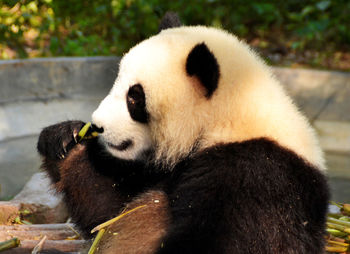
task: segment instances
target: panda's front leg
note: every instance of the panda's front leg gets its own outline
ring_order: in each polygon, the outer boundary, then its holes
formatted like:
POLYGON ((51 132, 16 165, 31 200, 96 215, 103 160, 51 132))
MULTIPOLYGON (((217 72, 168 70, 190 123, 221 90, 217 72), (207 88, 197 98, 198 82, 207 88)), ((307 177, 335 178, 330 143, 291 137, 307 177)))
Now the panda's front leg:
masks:
MULTIPOLYGON (((98 163, 92 163, 91 154, 91 148, 95 151, 101 150, 96 139, 83 140, 80 144, 76 142, 76 138, 80 129, 84 126, 84 122, 80 121, 67 121, 47 127, 40 134, 37 146, 39 152, 43 157, 42 169, 48 173, 54 185, 53 186, 57 191, 63 194, 64 200, 72 220, 79 228, 85 237, 91 237, 90 230, 97 225, 109 219, 119 212, 125 202, 125 198, 117 188, 116 182, 110 177, 105 176, 99 173, 99 168, 107 164, 105 159, 101 158, 98 163)), ((93 156, 100 156, 97 153, 93 156)), ((111 167, 113 164, 108 163, 111 167)))

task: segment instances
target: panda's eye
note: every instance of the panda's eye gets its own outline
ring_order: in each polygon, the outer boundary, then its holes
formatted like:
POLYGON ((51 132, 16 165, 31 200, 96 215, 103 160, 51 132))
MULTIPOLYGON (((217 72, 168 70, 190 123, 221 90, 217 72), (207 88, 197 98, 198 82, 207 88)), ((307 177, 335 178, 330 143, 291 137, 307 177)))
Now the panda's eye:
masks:
POLYGON ((136 84, 129 88, 126 99, 129 112, 132 119, 139 122, 143 123, 147 123, 149 117, 146 108, 145 95, 142 87, 140 84, 136 84))
POLYGON ((130 104, 134 105, 136 103, 135 99, 129 96, 127 98, 127 102, 130 104))

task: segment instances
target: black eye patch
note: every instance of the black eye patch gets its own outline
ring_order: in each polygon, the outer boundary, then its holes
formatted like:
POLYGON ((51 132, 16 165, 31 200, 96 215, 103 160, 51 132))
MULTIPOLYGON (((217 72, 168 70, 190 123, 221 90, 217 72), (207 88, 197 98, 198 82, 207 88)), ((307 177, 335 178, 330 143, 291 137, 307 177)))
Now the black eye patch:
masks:
POLYGON ((136 84, 129 88, 127 95, 126 102, 127 100, 127 105, 131 118, 136 121, 143 123, 147 123, 149 119, 149 116, 147 110, 146 112, 145 94, 143 89, 141 85, 140 84, 136 84))

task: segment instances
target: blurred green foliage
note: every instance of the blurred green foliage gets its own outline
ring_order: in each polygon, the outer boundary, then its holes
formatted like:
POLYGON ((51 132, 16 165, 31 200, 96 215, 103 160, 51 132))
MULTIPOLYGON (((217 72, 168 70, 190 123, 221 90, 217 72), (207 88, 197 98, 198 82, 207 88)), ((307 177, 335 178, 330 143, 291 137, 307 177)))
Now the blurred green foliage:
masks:
POLYGON ((43 56, 82 56, 105 55, 120 55, 137 42, 157 32, 159 20, 167 10, 178 12, 184 24, 202 24, 225 28, 250 42, 258 37, 259 42, 256 46, 262 48, 283 45, 289 50, 299 50, 312 49, 317 51, 340 49, 349 49, 350 41, 350 0, 286 0, 282 1, 274 0, 269 1, 221 0, 182 0, 172 1, 150 0, 96 0, 92 1, 76 0, 65 1, 61 0, 0 0, 0 58, 4 59, 43 56))

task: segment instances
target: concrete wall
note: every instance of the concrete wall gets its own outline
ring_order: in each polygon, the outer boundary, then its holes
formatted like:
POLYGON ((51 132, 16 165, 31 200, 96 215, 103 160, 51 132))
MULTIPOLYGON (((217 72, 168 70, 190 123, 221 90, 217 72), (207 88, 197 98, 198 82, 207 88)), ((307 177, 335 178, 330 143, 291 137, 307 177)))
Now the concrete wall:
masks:
POLYGON ((114 57, 93 57, 89 58, 49 58, 22 60, 0 61, 0 142, 7 139, 21 136, 37 134, 42 127, 55 122, 75 118, 82 118, 88 120, 92 111, 101 99, 107 94, 113 83, 117 75, 119 59, 114 57))

